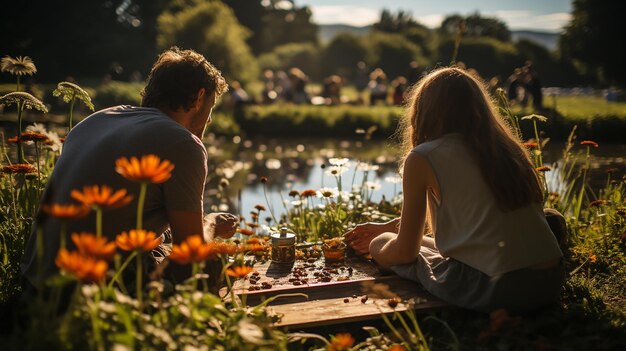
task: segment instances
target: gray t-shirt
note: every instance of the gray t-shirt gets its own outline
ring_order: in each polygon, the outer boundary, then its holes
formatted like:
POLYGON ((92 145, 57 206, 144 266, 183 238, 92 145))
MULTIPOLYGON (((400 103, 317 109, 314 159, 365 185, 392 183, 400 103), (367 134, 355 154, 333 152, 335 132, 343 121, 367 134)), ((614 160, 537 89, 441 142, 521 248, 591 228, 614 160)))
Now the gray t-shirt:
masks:
POLYGON ((411 151, 426 157, 432 167, 438 182, 440 193, 440 200, 429 194, 429 205, 433 219, 433 231, 437 248, 444 257, 451 257, 492 277, 545 262, 563 256, 546 220, 541 204, 535 203, 510 211, 504 211, 499 208, 492 193, 479 168, 460 134, 451 133, 434 140, 420 144, 411 151))
MULTIPOLYGON (((160 184, 148 184, 143 215, 143 228, 161 234, 168 228, 167 210, 203 212, 203 194, 207 171, 207 152, 201 140, 184 127, 157 109, 128 106, 116 106, 92 114, 76 125, 68 135, 65 141, 62 154, 57 161, 43 196, 43 201, 48 204, 64 204, 77 203, 69 194, 75 189, 81 191, 85 185, 107 185, 114 190, 125 189, 135 197, 129 205, 116 209, 103 211, 103 235, 112 240, 121 232, 136 228, 137 203, 140 185, 126 179, 115 171, 115 161, 121 157, 139 157, 149 154, 154 154, 173 163, 175 167, 169 180, 160 184)), ((54 261, 60 245, 61 222, 53 218, 48 218, 41 223, 35 223, 22 260, 22 274, 34 284, 37 277, 36 231, 38 227, 43 229, 42 236, 44 244, 42 277, 47 277, 58 271, 54 261)), ((93 211, 82 220, 69 221, 67 225, 67 241, 69 250, 74 248, 70 233, 84 231, 96 233, 96 217, 93 211)))

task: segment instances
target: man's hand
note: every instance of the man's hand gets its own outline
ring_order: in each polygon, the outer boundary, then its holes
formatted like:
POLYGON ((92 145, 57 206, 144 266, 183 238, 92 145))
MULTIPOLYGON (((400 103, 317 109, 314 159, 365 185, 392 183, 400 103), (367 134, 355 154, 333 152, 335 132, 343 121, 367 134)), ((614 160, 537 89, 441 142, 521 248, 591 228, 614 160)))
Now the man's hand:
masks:
POLYGON ((228 238, 232 237, 236 232, 237 225, 239 221, 239 217, 230 213, 220 212, 210 213, 204 217, 204 236, 206 241, 211 241, 214 237, 228 238))

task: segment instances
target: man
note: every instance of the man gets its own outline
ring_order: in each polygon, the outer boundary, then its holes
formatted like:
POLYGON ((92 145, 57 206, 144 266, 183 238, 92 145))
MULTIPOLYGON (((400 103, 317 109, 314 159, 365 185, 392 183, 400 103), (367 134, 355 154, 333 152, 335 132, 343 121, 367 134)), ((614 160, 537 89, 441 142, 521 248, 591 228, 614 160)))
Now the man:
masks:
MULTIPOLYGON (((84 186, 105 185, 115 190, 126 189, 134 198, 129 205, 103 212, 102 234, 113 241, 120 232, 136 228, 139 184, 129 181, 115 171, 115 161, 122 156, 127 158, 153 154, 174 164, 171 178, 163 183, 148 185, 142 219, 144 229, 160 234, 170 230, 174 243, 180 243, 189 235, 204 233, 205 240, 212 240, 214 236, 229 238, 235 233, 238 217, 225 213, 211 213, 203 220, 203 196, 207 170, 207 152, 201 140, 205 127, 211 120, 211 113, 217 98, 228 89, 220 72, 201 55, 191 50, 183 50, 173 47, 160 55, 152 68, 142 95, 142 107, 122 105, 102 110, 87 117, 73 128, 65 140, 63 152, 56 164, 43 197, 42 205, 78 203, 69 195, 74 190, 82 190, 84 186)), ((59 249, 63 230, 59 220, 39 214, 26 248, 21 269, 26 286, 39 286, 40 280, 56 273, 55 257, 59 249), (43 250, 41 267, 43 271, 39 272, 36 241, 38 228, 42 230, 43 250)), ((96 215, 92 212, 86 218, 67 222, 66 239, 69 248, 73 247, 70 238, 71 232, 95 232, 96 215)))

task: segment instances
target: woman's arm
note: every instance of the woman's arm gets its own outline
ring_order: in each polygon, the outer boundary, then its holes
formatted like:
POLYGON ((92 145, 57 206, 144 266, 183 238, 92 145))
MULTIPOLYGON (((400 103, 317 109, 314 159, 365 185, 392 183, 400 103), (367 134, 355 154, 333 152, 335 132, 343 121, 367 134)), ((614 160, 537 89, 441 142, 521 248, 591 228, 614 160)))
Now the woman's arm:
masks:
POLYGON ((367 222, 358 225, 344 234, 344 240, 357 254, 365 254, 369 252, 369 246, 372 240, 384 232, 390 232, 397 233, 400 220, 400 218, 396 218, 384 223, 367 222))
POLYGON ((375 261, 384 267, 388 268, 394 265, 410 263, 416 259, 418 255, 425 226, 427 211, 427 188, 435 186, 436 180, 432 168, 427 160, 417 153, 411 153, 405 161, 403 176, 403 205, 398 234, 387 232, 376 237, 370 244, 369 250, 375 261))

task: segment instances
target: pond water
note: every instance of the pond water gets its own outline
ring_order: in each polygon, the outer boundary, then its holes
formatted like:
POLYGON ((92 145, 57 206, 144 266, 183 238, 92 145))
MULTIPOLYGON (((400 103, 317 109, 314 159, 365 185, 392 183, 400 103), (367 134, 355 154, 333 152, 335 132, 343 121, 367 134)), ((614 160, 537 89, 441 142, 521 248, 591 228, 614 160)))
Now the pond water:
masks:
MULTIPOLYGON (((400 194, 401 188, 398 175, 398 164, 399 150, 392 140, 336 139, 332 138, 300 139, 266 139, 242 140, 239 136, 231 139, 209 137, 206 142, 209 155, 209 176, 207 180, 205 207, 207 211, 223 210, 249 217, 250 212, 258 205, 271 208, 276 218, 293 206, 292 202, 298 200, 287 195, 292 190, 302 191, 309 189, 317 190, 323 187, 338 188, 338 178, 329 173, 329 158, 346 158, 350 161, 341 177, 341 190, 348 191, 354 186, 368 185, 369 195, 373 201, 379 201, 384 197, 389 200, 400 194), (223 178, 228 179, 228 186, 224 188, 217 186, 223 178), (267 183, 261 183, 261 177, 267 177, 267 183)), ((606 169, 617 168, 618 172, 612 175, 612 179, 620 179, 626 171, 626 144, 606 144, 592 150, 590 178, 592 187, 597 189, 605 185, 607 180, 606 169)), ((558 170, 562 162, 564 143, 549 142, 544 150, 544 163, 554 169, 546 174, 550 191, 555 191, 566 186, 560 179, 558 170)), ((582 157, 586 148, 577 144, 571 152, 582 157)), ((269 215, 269 211, 261 215, 269 215)))

